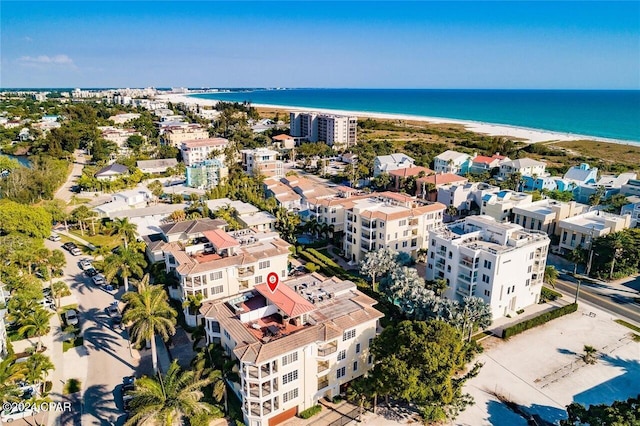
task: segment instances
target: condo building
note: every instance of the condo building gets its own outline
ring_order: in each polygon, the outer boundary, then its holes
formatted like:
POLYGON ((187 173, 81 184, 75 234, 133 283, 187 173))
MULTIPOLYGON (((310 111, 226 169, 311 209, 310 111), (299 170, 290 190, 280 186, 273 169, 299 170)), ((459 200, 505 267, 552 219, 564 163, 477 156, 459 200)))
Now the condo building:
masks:
POLYGON ((426 280, 445 279, 449 287, 444 294, 447 298, 459 300, 466 296, 475 296, 483 299, 491 308, 494 320, 539 302, 550 239, 544 232, 524 229, 519 225, 508 223, 500 223, 488 216, 471 216, 441 228, 429 231, 429 252, 426 273, 426 280))
POLYGON ((361 261, 367 252, 387 248, 408 253, 415 258, 419 249, 427 248, 427 237, 430 230, 441 227, 443 222, 443 214, 446 207, 439 203, 429 203, 401 194, 389 192, 374 194, 367 198, 352 200, 352 206, 345 213, 345 237, 343 245, 345 255, 354 263, 361 261))
MULTIPOLYGON (((179 288, 170 290, 171 297, 186 301, 189 295, 202 295, 204 301, 226 298, 252 289, 257 285, 266 282, 267 275, 271 272, 276 273, 281 280, 288 276, 288 266, 289 244, 283 240, 274 232, 256 232, 250 229, 226 232, 222 229, 204 230, 201 236, 190 241, 165 243, 161 248, 164 255, 166 271, 174 274, 178 281, 179 288)), ((185 310, 188 322, 195 325, 195 318, 185 310)))
POLYGON ((310 142, 316 142, 321 141, 330 146, 354 146, 357 142, 357 117, 317 113, 313 112, 290 112, 290 134, 294 137, 304 138, 310 142))
POLYGON ((179 148, 182 142, 190 140, 200 140, 209 138, 208 130, 197 124, 176 124, 166 127, 162 133, 161 140, 163 144, 179 148))
POLYGON ((203 317, 208 342, 220 344, 228 355, 237 362, 239 380, 229 384, 241 401, 245 424, 252 426, 276 425, 294 417, 297 413, 313 406, 323 397, 333 397, 344 391, 345 385, 350 381, 365 374, 373 365, 370 347, 378 331, 378 320, 384 315, 374 308, 375 300, 358 291, 354 283, 333 278, 327 279, 317 273, 280 283, 275 291, 271 291, 266 284, 258 284, 251 290, 227 300, 204 303, 200 310, 203 317))
POLYGON ((188 167, 202 162, 209 159, 215 158, 222 162, 224 162, 225 157, 224 152, 228 145, 229 141, 224 138, 205 138, 207 139, 184 140, 180 145, 180 150, 184 164, 188 167))
POLYGON ((242 167, 244 171, 251 175, 261 175, 268 178, 271 177, 281 178, 284 176, 283 165, 283 161, 277 160, 278 152, 265 148, 257 148, 255 149, 241 150, 240 152, 242 156, 242 167))

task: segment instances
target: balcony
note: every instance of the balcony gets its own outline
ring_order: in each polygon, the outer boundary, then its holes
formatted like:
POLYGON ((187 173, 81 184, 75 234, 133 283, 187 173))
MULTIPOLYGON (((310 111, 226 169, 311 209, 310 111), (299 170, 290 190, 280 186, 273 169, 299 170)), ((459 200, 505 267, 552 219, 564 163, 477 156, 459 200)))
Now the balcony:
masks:
MULTIPOLYGON (((369 243, 362 242, 360 246, 362 250, 367 251, 373 250, 372 249, 371 244, 369 243)), ((375 249, 375 246, 374 247, 375 249)))
POLYGON ((467 283, 475 283, 476 279, 477 279, 477 275, 475 275, 472 277, 469 276, 464 274, 460 274, 459 273, 458 278, 466 282, 467 283))
POLYGON ((467 296, 471 296, 475 295, 475 286, 473 285, 468 285, 470 286, 464 285, 458 285, 456 291, 456 293, 464 297, 467 296))
POLYGON ((239 281, 239 289, 241 290, 245 290, 249 288, 249 284, 248 280, 241 280, 243 281, 239 281))
POLYGON ((436 253, 437 254, 440 256, 441 256, 445 257, 447 253, 446 249, 444 250, 437 250, 436 253))
POLYGON ((368 221, 363 221, 362 224, 362 228, 367 229, 377 229, 377 225, 374 221, 374 223, 366 222, 368 221))
POLYGON ((324 377, 318 379, 318 383, 317 390, 319 391, 329 386, 329 383, 328 376, 324 376, 324 377))
POLYGON ((410 221, 409 219, 408 225, 411 226, 418 226, 419 222, 419 220, 417 219, 411 219, 410 221))
POLYGON ((328 356, 336 352, 337 350, 337 342, 334 342, 330 344, 325 346, 318 349, 318 356, 323 357, 328 356))
POLYGON ((317 373, 320 373, 329 369, 330 368, 329 363, 328 361, 322 361, 317 363, 317 373))
POLYGON ((479 263, 479 259, 476 259, 475 263, 471 258, 466 257, 462 257, 459 263, 461 265, 465 267, 470 269, 474 269, 478 267, 479 263))
POLYGON ((376 239, 376 233, 374 232, 370 233, 362 231, 362 239, 365 239, 370 241, 376 239))
POLYGON ((441 260, 439 260, 435 263, 435 267, 438 269, 444 270, 445 268, 445 262, 441 260))
POLYGON ((255 272, 254 268, 250 267, 252 268, 240 268, 238 271, 238 276, 241 278, 246 278, 254 275, 256 273, 255 272))
POLYGON ((257 368, 255 367, 248 367, 244 370, 245 374, 245 378, 246 377, 254 379, 258 379, 259 377, 259 373, 257 368))

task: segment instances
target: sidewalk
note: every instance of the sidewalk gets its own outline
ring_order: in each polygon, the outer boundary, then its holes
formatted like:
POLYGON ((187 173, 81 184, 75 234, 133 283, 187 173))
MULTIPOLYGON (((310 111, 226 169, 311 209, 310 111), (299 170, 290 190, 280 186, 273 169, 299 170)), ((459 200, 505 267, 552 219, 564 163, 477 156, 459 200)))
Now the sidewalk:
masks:
POLYGON ((496 337, 501 337, 503 329, 531 318, 541 315, 542 313, 551 311, 570 304, 573 302, 573 298, 563 295, 563 297, 553 301, 546 302, 542 304, 537 304, 526 307, 521 315, 514 315, 510 318, 504 317, 495 320, 487 330, 492 332, 496 337))
POLYGON ((91 250, 93 251, 97 249, 97 247, 85 240, 60 228, 56 228, 55 232, 60 235, 63 235, 85 246, 91 250))

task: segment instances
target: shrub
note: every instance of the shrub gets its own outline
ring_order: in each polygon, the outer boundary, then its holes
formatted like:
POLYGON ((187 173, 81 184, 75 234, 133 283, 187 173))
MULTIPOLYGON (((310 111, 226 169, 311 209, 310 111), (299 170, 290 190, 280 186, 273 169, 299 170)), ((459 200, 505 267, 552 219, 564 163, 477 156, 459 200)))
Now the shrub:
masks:
POLYGON ((81 390, 81 384, 80 380, 73 378, 72 378, 68 380, 67 381, 64 387, 63 393, 66 394, 72 394, 77 392, 81 390))
POLYGON ((339 267, 339 265, 332 259, 331 259, 318 251, 315 249, 311 248, 307 250, 307 251, 320 260, 328 266, 333 267, 339 267))
POLYGON ((524 309, 521 309, 517 311, 518 316, 519 315, 523 313, 524 311, 524 309))
POLYGON ((542 314, 538 316, 503 329, 502 338, 505 339, 547 322, 554 319, 577 311, 578 304, 574 303, 542 314))
POLYGON ((333 397, 332 401, 335 405, 336 404, 342 401, 344 399, 339 395, 337 395, 333 397))
POLYGON ((544 301, 553 301, 563 296, 560 293, 543 286, 541 292, 541 303, 544 303, 544 301))
POLYGON ((322 409, 321 405, 315 405, 299 413, 299 417, 303 419, 307 419, 319 413, 322 409))
POLYGON ((315 272, 318 270, 318 266, 312 262, 307 262, 304 267, 305 267, 306 270, 311 273, 315 272))
POLYGON ((326 265, 321 261, 307 251, 302 251, 298 254, 300 255, 308 261, 313 263, 321 267, 325 267, 328 265, 326 265))
POLYGON ((44 393, 47 394, 52 391, 52 382, 50 381, 46 381, 44 385, 44 393))

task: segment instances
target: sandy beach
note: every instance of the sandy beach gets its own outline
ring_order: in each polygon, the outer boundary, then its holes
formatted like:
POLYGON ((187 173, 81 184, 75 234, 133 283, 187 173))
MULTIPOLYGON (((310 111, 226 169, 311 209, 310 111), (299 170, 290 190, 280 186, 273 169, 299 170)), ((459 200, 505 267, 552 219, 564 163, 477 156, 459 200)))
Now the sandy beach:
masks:
MULTIPOLYGON (((637 146, 639 145, 632 142, 582 135, 564 133, 496 124, 444 118, 396 114, 367 112, 363 111, 351 111, 317 108, 305 108, 293 106, 279 105, 253 104, 253 106, 284 109, 291 111, 308 110, 331 114, 346 115, 355 115, 359 117, 395 120, 406 120, 419 121, 437 124, 449 123, 462 125, 470 131, 486 135, 508 137, 527 143, 554 141, 590 140, 604 142, 637 146)), ((182 94, 169 94, 156 96, 160 100, 164 100, 174 103, 195 104, 203 106, 215 106, 217 100, 197 98, 190 96, 198 93, 194 92, 188 95, 182 94)))

